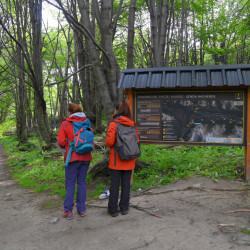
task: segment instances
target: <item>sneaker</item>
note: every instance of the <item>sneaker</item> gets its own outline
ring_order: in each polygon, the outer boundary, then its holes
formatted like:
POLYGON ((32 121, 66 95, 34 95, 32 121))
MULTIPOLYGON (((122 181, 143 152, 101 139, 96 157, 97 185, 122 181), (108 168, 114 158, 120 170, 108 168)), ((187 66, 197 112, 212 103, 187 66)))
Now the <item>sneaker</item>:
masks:
POLYGON ((118 216, 118 212, 114 212, 114 213, 109 210, 108 209, 108 214, 113 217, 117 217, 118 216))
POLYGON ((103 191, 101 195, 100 194, 99 199, 105 199, 109 197, 110 195, 110 191, 106 188, 104 189, 103 190, 103 191))
POLYGON ((80 216, 82 217, 86 216, 86 212, 83 212, 77 211, 80 216))
POLYGON ((67 211, 65 211, 62 213, 62 217, 66 218, 70 220, 71 219, 73 219, 73 215, 71 210, 67 211))

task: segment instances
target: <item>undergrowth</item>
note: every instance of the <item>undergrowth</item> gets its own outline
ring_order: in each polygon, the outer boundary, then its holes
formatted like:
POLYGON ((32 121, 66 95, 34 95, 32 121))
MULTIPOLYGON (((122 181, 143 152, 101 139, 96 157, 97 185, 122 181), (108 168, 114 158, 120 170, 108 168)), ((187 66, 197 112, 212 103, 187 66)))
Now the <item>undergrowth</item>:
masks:
MULTIPOLYGON (((193 176, 207 177, 217 181, 221 178, 231 180, 243 177, 244 163, 244 147, 208 146, 175 146, 171 147, 164 145, 141 145, 142 156, 139 158, 150 165, 134 172, 133 191, 142 188, 150 188, 167 184, 183 178, 187 179, 193 176)), ((22 187, 32 188, 36 192, 47 191, 52 194, 53 193, 63 197, 65 196, 65 192, 64 181, 65 183, 63 156, 52 157, 57 153, 57 148, 47 151, 43 151, 37 136, 34 134, 29 135, 29 142, 27 145, 23 144, 19 148, 16 136, 4 136, 1 132, 3 128, 0 132, 0 143, 3 143, 8 159, 8 165, 13 177, 17 180, 22 187), (53 156, 49 159, 47 156, 53 156), (24 151, 20 151, 24 147, 24 151)), ((95 190, 88 195, 95 198, 99 196, 103 188, 107 185, 107 178, 104 182, 101 179, 93 180, 92 175, 87 175, 87 185, 95 185, 95 190)), ((93 159, 92 164, 101 159, 104 156, 96 150, 93 154, 93 159)))
POLYGON ((200 176, 207 177, 217 181, 221 178, 230 180, 238 178, 242 178, 244 167, 244 148, 239 147, 217 146, 178 146, 170 147, 159 145, 142 145, 142 153, 140 160, 150 163, 149 167, 143 169, 134 173, 134 189, 164 185, 175 181, 179 179, 188 178, 195 175, 200 176))
MULTIPOLYGON (((34 189, 35 192, 47 191, 52 194, 56 194, 62 197, 64 197, 66 193, 65 188, 65 181, 64 168, 63 155, 55 158, 47 158, 47 156, 51 155, 58 152, 57 148, 50 150, 43 151, 36 135, 31 135, 29 138, 29 145, 32 144, 32 150, 23 143, 19 148, 16 136, 7 136, 0 139, 0 141, 4 146, 5 151, 8 156, 8 160, 7 164, 11 173, 13 178, 17 180, 20 186, 34 189), (27 149, 27 151, 23 151, 23 147, 27 149), (21 151, 18 149, 22 149, 21 151)), ((90 163, 92 164, 102 157, 95 152, 93 154, 93 161, 90 163)), ((87 182, 92 180, 91 176, 87 176, 87 182)))

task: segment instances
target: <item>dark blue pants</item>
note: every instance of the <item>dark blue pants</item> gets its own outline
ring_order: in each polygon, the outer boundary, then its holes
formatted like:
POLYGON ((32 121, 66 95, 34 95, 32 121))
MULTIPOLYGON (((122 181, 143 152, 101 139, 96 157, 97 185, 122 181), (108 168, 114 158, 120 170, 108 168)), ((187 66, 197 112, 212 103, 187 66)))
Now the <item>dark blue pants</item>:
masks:
POLYGON ((110 195, 108 204, 108 208, 110 212, 115 213, 117 212, 119 195, 119 190, 120 182, 121 180, 121 195, 119 203, 119 206, 121 210, 126 211, 129 209, 130 189, 130 182, 132 171, 133 170, 116 170, 110 169, 111 184, 110 189, 110 195))
POLYGON ((74 202, 75 185, 77 181, 77 194, 76 198, 77 206, 77 210, 80 212, 85 212, 86 210, 85 204, 86 198, 86 182, 85 184, 87 172, 90 162, 88 161, 77 161, 75 162, 69 163, 67 167, 65 167, 65 182, 66 194, 64 202, 64 211, 66 211, 73 210, 74 202))

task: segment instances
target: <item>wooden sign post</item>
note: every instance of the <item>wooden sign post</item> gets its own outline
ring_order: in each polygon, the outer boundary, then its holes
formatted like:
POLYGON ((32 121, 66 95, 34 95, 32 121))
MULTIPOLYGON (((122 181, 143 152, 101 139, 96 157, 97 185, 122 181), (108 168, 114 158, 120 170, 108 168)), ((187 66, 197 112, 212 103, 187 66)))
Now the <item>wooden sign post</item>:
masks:
MULTIPOLYGON (((247 96, 246 109, 243 111, 246 112, 246 121, 245 119, 246 125, 246 132, 245 130, 246 136, 245 151, 245 155, 244 174, 245 180, 250 180, 250 86, 249 88, 248 86, 246 98, 247 96)), ((134 105, 135 99, 134 101, 135 96, 133 90, 131 89, 126 89, 125 93, 127 96, 127 101, 128 103, 133 117, 135 117, 135 114, 133 114, 134 110, 134 105)))
POLYGON ((246 131, 246 138, 245 155, 245 161, 244 172, 245 180, 250 180, 250 87, 248 87, 247 94, 247 113, 246 124, 247 122, 246 131))
POLYGON ((246 180, 250 180, 250 64, 238 64, 234 65, 222 65, 192 66, 174 67, 126 69, 122 71, 118 87, 125 90, 130 108, 140 133, 141 143, 167 144, 180 145, 204 145, 202 146, 215 145, 236 146, 245 147, 244 175, 246 180))

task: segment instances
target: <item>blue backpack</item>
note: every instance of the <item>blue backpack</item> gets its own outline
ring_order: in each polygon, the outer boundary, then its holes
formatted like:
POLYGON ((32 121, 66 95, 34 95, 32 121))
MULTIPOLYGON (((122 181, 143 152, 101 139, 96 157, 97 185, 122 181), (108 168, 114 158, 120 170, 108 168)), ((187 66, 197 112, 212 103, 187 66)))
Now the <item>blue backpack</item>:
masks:
POLYGON ((74 140, 75 141, 71 142, 67 139, 69 142, 69 146, 70 146, 68 154, 66 159, 65 166, 66 167, 67 167, 69 162, 70 162, 72 152, 74 149, 77 153, 82 154, 84 154, 92 151, 93 149, 94 151, 94 135, 93 130, 91 127, 91 125, 89 119, 88 119, 83 122, 72 122, 74 134, 74 140))

